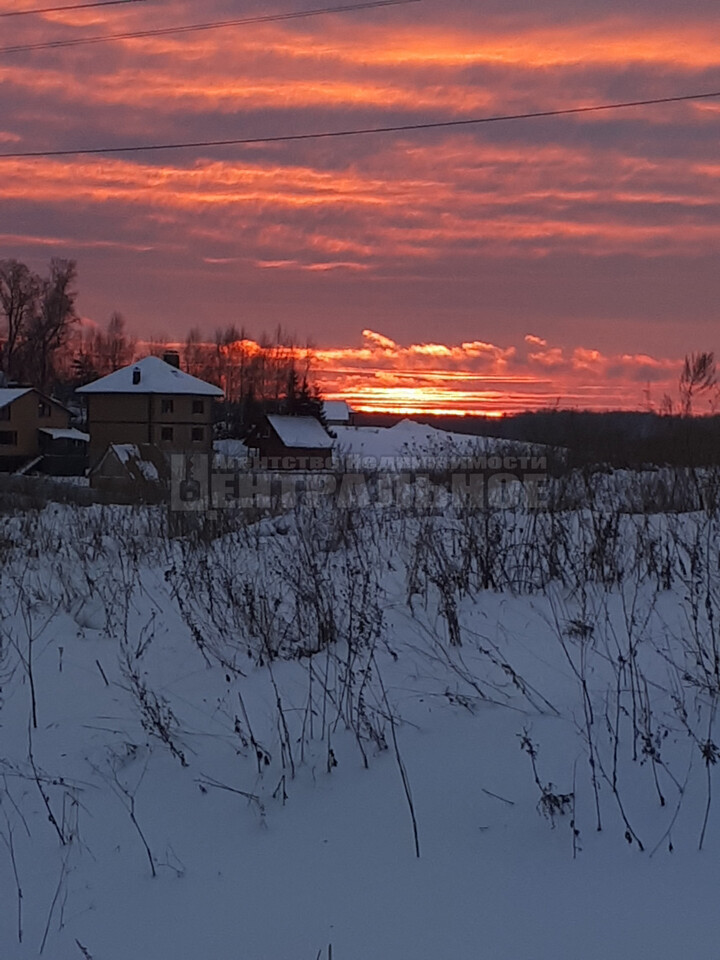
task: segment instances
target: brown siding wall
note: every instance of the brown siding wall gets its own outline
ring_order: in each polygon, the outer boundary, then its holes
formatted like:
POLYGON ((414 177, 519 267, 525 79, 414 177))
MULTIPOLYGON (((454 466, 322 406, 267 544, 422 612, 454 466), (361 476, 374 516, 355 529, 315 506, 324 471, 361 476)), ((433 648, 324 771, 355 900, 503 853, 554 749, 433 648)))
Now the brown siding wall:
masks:
POLYGON ((297 448, 285 446, 273 432, 270 437, 262 438, 258 443, 258 456, 264 469, 314 470, 318 469, 323 470, 328 469, 332 461, 332 450, 323 448, 297 448))
POLYGON ((190 451, 210 453, 212 449, 212 399, 207 397, 149 395, 100 394, 88 396, 88 430, 90 434, 90 462, 91 466, 99 460, 110 443, 151 443, 166 452, 183 452, 190 451), (203 439, 199 441, 192 439, 192 427, 203 428, 203 439), (193 413, 194 401, 203 401, 203 413, 193 413), (162 436, 163 428, 171 428, 173 432, 172 439, 164 440, 162 436), (163 400, 172 401, 172 410, 163 411, 163 400))
POLYGON ((0 420, 0 431, 11 431, 17 433, 17 445, 0 445, 0 457, 31 457, 39 455, 38 429, 43 427, 50 428, 68 428, 70 416, 67 411, 43 399, 39 393, 34 390, 17 399, 9 406, 10 418, 0 420), (39 406, 41 402, 47 403, 49 407, 49 415, 39 417, 39 406))

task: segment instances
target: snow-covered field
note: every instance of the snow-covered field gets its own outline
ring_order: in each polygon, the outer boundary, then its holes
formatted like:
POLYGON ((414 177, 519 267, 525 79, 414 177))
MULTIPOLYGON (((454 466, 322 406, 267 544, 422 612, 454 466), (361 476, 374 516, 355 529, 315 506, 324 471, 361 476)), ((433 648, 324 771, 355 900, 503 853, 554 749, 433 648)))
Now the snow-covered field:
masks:
POLYGON ((335 434, 334 455, 338 461, 370 459, 377 466, 390 461, 395 465, 433 462, 437 464, 446 463, 454 459, 513 452, 517 455, 541 455, 549 449, 541 446, 508 441, 490 437, 451 432, 409 419, 403 419, 392 427, 334 426, 330 429, 335 434))
POLYGON ((573 960, 711 958, 720 952, 717 901, 720 878, 716 714, 720 689, 718 512, 628 514, 585 492, 586 501, 571 511, 450 509, 422 516, 388 507, 338 509, 329 498, 248 525, 236 517, 221 535, 168 538, 163 509, 50 506, 39 512, 0 516, 0 957, 21 960, 201 960, 573 960))

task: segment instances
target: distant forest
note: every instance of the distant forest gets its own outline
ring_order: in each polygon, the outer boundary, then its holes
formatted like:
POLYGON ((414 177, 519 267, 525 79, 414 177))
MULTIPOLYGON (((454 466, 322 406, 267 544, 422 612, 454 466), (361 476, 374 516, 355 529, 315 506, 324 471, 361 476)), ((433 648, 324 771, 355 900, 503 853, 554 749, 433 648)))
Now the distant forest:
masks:
MULTIPOLYGON (((537 443, 567 450, 566 466, 581 468, 602 465, 612 468, 636 469, 663 464, 682 466, 720 465, 720 415, 692 417, 637 411, 598 412, 574 410, 553 410, 549 411, 529 411, 500 418, 468 415, 463 417, 422 415, 408 417, 448 431, 537 443)), ((356 417, 357 425, 378 426, 391 426, 404 417, 396 414, 367 414, 356 417)))
MULTIPOLYGON (((449 431, 537 443, 565 450, 561 461, 570 468, 604 465, 610 468, 638 468, 663 464, 681 466, 720 465, 720 415, 693 417, 694 406, 700 399, 711 400, 713 407, 717 407, 719 388, 713 352, 687 354, 679 379, 677 400, 666 395, 659 411, 619 411, 601 412, 556 409, 524 412, 500 418, 479 415, 462 417, 426 416, 410 417, 449 431)), ((356 422, 376 426, 391 426, 402 417, 374 414, 360 417, 356 422)))

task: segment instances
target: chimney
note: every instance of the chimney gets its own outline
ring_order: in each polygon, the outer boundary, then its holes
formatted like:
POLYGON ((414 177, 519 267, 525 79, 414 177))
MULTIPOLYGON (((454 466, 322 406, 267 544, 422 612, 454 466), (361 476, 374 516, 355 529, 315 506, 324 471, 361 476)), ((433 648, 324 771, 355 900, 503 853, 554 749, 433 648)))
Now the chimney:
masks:
POLYGON ((139 368, 135 367, 132 373, 132 381, 133 385, 139 384, 141 379, 141 372, 139 368))
POLYGON ((166 351, 163 355, 163 361, 174 368, 179 369, 180 365, 180 359, 178 351, 166 351))

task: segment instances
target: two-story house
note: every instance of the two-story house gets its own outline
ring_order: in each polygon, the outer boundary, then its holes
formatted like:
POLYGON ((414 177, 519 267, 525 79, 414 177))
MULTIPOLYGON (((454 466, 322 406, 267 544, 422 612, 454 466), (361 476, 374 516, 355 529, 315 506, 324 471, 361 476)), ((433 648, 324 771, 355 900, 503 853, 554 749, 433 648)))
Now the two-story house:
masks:
POLYGON ((186 373, 164 360, 153 355, 136 362, 76 390, 87 401, 87 427, 90 437, 89 457, 91 470, 99 461, 109 446, 119 444, 150 445, 166 454, 181 453, 212 453, 213 400, 224 395, 219 388, 186 373))

